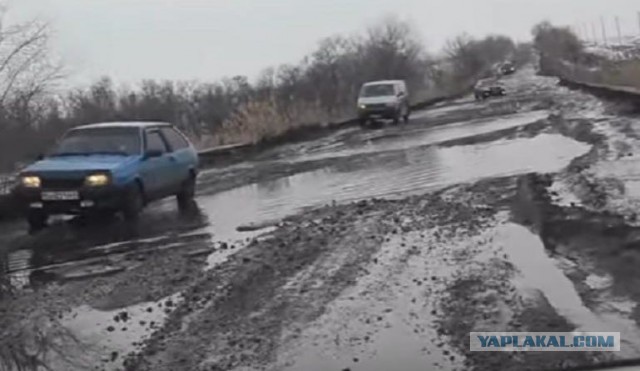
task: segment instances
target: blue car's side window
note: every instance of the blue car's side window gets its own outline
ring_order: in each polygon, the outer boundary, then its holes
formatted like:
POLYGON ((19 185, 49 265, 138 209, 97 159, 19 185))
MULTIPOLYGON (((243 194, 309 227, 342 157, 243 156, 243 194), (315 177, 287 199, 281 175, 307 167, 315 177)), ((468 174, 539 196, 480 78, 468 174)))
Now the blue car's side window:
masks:
POLYGON ((162 128, 162 132, 170 146, 173 151, 177 151, 190 148, 189 142, 179 134, 175 129, 168 127, 164 127, 166 128, 162 128))
POLYGON ((165 190, 171 186, 171 164, 168 156, 168 148, 164 139, 157 129, 145 130, 145 147, 146 157, 141 167, 140 174, 143 179, 145 188, 152 194, 162 194, 165 190))
POLYGON ((167 147, 164 140, 158 131, 148 131, 146 134, 146 147, 147 151, 158 151, 162 153, 167 153, 167 147))
POLYGON ((163 134, 170 146, 177 164, 176 172, 178 173, 179 181, 182 182, 190 176, 190 171, 197 166, 197 158, 190 144, 186 138, 175 129, 171 127, 164 127, 161 129, 163 134))

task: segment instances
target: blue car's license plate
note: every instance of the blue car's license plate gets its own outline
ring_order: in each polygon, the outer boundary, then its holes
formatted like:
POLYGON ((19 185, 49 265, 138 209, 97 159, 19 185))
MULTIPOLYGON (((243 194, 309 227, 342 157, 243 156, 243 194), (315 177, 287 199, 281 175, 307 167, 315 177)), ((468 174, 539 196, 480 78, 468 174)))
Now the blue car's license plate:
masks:
POLYGON ((43 201, 62 201, 79 200, 80 196, 78 191, 44 191, 41 196, 43 201))

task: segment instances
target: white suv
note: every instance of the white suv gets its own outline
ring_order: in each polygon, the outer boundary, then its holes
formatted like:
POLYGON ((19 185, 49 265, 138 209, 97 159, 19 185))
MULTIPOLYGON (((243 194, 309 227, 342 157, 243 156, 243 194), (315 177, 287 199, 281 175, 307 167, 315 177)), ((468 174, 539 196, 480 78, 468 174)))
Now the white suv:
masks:
POLYGON ((407 123, 410 115, 410 107, 409 94, 405 82, 401 80, 384 80, 365 83, 361 88, 357 103, 358 105, 358 114, 361 124, 365 125, 370 119, 392 119, 394 124, 399 122, 402 118, 407 123))

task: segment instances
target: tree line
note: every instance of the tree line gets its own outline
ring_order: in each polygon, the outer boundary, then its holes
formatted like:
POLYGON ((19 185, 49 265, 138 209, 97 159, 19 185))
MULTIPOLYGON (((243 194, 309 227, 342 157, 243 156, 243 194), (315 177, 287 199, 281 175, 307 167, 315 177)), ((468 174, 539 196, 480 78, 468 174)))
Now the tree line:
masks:
POLYGON ((330 122, 354 115, 355 102, 361 83, 381 79, 405 79, 417 100, 444 95, 467 88, 479 76, 487 73, 492 65, 507 58, 525 58, 527 46, 514 43, 509 37, 491 36, 479 40, 464 34, 450 41, 439 56, 429 55, 421 38, 410 24, 391 17, 359 34, 346 36, 338 35, 321 40, 314 51, 297 63, 267 68, 252 82, 247 76, 237 76, 214 82, 197 82, 144 80, 132 88, 116 86, 107 76, 87 87, 63 91, 55 88, 55 83, 64 78, 62 67, 53 61, 48 50, 49 33, 47 26, 34 21, 0 29, 0 169, 8 170, 18 161, 28 161, 49 147, 68 128, 87 123, 120 120, 155 120, 173 122, 203 146, 239 142, 256 142, 282 133, 295 126, 330 122))

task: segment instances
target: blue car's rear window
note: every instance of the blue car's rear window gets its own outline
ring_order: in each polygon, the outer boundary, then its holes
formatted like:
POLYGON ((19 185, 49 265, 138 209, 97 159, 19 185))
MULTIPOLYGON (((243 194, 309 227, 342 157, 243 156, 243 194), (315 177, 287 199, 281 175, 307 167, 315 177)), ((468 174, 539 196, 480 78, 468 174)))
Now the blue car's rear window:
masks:
POLYGON ((51 155, 55 156, 76 155, 107 154, 126 155, 136 155, 141 153, 142 145, 138 128, 89 128, 87 129, 76 129, 69 132, 60 142, 58 146, 51 155))

